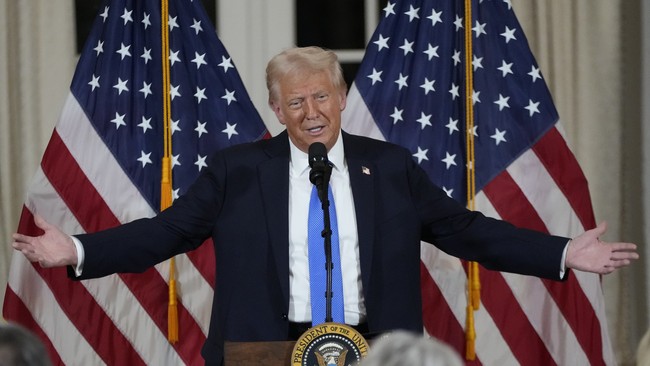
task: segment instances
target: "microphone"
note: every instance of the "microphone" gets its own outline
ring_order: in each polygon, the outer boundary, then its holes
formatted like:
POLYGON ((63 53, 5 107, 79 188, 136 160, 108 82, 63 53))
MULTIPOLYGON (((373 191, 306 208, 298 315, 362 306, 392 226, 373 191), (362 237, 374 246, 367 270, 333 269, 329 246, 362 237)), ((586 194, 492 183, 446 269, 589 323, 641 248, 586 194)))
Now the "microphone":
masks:
POLYGON ((311 169, 309 177, 311 183, 317 186, 318 190, 322 190, 328 186, 332 166, 327 157, 327 150, 324 144, 320 142, 314 142, 309 146, 308 153, 308 159, 311 169))

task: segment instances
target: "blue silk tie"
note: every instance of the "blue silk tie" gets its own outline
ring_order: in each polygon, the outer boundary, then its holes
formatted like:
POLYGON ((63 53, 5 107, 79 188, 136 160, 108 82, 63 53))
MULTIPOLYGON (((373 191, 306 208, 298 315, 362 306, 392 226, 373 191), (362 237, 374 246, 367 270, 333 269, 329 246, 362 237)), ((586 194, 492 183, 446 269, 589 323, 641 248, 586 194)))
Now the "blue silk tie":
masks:
MULTIPOLYGON (((324 226, 322 205, 318 197, 316 186, 312 190, 309 209, 308 228, 308 242, 312 321, 312 327, 325 322, 326 316, 326 296, 325 298, 327 279, 325 261, 324 238, 322 234, 324 226)), ((338 229, 335 206, 331 189, 328 187, 330 222, 332 233, 331 237, 332 261, 333 265, 332 276, 332 318, 334 322, 344 323, 344 307, 338 229)))

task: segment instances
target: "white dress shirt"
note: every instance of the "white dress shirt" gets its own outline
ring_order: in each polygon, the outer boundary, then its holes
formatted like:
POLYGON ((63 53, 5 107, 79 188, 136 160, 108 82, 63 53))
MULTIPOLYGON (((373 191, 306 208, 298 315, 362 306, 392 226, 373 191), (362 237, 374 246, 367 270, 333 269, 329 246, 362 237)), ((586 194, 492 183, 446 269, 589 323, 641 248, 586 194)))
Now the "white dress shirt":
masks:
MULTIPOLYGON (((289 188, 289 262, 290 284, 289 320, 296 322, 311 322, 311 311, 308 254, 308 218, 310 198, 313 184, 309 181, 309 172, 308 155, 300 150, 290 142, 290 150, 291 154, 289 188)), ((347 164, 345 160, 341 134, 328 154, 328 159, 334 166, 330 180, 330 185, 334 197, 338 227, 344 298, 345 323, 355 325, 365 321, 365 308, 361 285, 361 276, 357 227, 354 205, 347 164)))

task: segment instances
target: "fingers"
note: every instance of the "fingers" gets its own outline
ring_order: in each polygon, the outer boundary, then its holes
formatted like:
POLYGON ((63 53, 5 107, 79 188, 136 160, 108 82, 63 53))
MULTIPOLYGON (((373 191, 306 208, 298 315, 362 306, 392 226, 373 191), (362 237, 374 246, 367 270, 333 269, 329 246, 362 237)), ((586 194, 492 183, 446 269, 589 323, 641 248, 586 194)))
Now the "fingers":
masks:
POLYGON ((597 235, 597 237, 601 236, 602 235, 606 232, 607 228, 607 222, 605 221, 600 222, 597 227, 593 229, 595 234, 597 235))
POLYGON ((36 226, 45 231, 46 230, 51 227, 51 226, 44 218, 37 214, 35 214, 34 217, 34 221, 36 225, 36 226))

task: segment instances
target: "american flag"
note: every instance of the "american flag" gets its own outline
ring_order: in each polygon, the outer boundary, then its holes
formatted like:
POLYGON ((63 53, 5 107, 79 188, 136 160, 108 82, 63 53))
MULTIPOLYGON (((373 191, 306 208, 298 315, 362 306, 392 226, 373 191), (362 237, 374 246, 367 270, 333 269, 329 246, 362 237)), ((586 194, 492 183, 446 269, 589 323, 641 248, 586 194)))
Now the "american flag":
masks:
MULTIPOLYGON (((38 170, 29 188, 18 231, 32 236, 40 233, 32 221, 36 213, 71 234, 97 231, 139 218, 153 216, 160 208, 161 164, 163 145, 161 7, 159 0, 115 0, 102 6, 78 63, 67 100, 38 170)), ((213 293, 215 264, 212 246, 208 244, 177 258, 179 290, 179 342, 173 345, 167 343, 168 261, 142 274, 125 274, 79 282, 69 281, 64 268, 46 270, 30 263, 21 254, 13 255, 4 305, 4 318, 26 325, 45 341, 55 364, 82 365, 160 365, 203 364, 199 351, 207 335, 213 293)), ((168 19, 171 109, 173 196, 182 195, 206 163, 206 157, 224 147, 265 137, 267 132, 242 83, 232 60, 220 42, 199 0, 170 0, 168 19)))
MULTIPOLYGON (((465 55, 465 17, 464 0, 399 0, 387 2, 379 25, 368 44, 364 58, 348 97, 348 103, 343 119, 343 128, 349 132, 370 136, 405 146, 433 181, 455 199, 466 205, 466 133, 473 133, 475 141, 476 208, 489 216, 505 219, 518 226, 570 237, 595 226, 586 179, 565 140, 559 118, 541 72, 530 50, 525 36, 508 0, 472 0, 471 34, 473 46, 471 55, 465 55), (474 129, 466 130, 465 99, 474 105, 474 129), (474 81, 472 94, 466 96, 465 64, 470 63, 474 81)), ((481 307, 475 314, 477 360, 468 364, 505 365, 598 365, 615 363, 607 328, 599 276, 574 271, 565 283, 480 269, 481 287, 481 307)), ((426 332, 453 345, 462 355, 465 351, 466 263, 443 253, 424 243, 421 250, 423 311, 426 332)))

